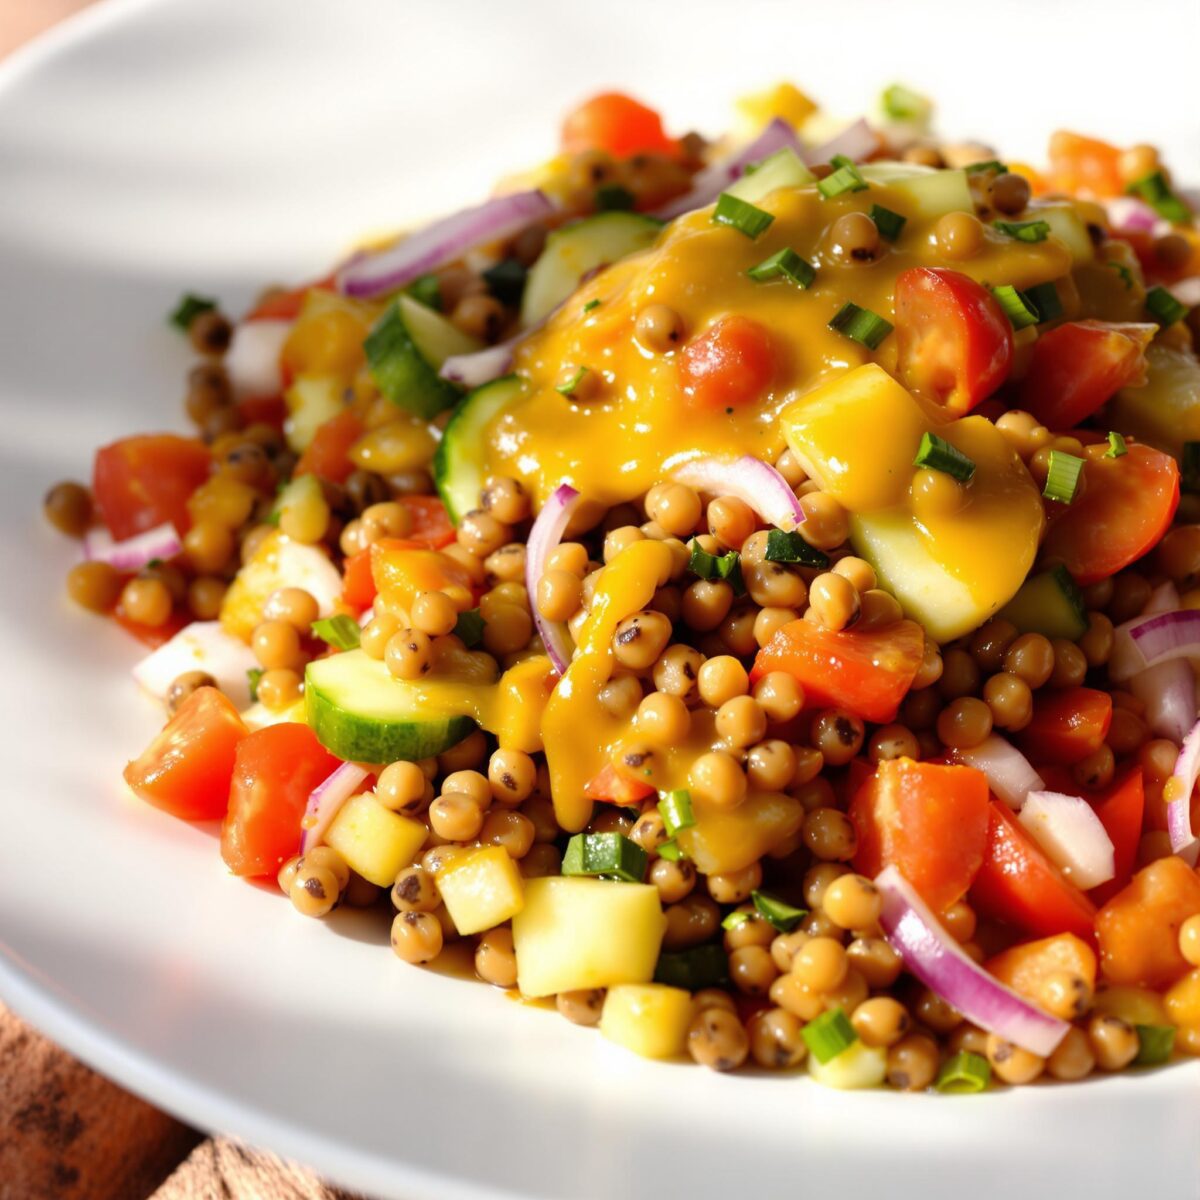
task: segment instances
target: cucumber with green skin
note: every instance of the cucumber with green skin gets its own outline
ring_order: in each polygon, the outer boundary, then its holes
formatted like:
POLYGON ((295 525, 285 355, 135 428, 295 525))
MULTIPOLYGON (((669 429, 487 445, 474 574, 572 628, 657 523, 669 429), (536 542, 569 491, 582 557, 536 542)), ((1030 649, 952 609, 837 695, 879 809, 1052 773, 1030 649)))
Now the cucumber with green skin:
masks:
POLYGON ((1029 577, 1009 603, 1000 611, 999 616, 1012 622, 1020 633, 1039 633, 1050 638, 1078 639, 1088 628, 1086 607, 1080 590, 1066 568, 1060 564, 1053 568, 1029 577))
POLYGON ((475 722, 467 716, 432 714, 418 686, 393 678, 383 662, 371 658, 361 650, 353 650, 309 662, 305 675, 306 720, 323 746, 342 759, 370 763, 388 763, 400 760, 416 761, 438 755, 464 739, 476 728, 475 722))
POLYGON ((382 394, 396 405, 428 420, 455 404, 462 393, 459 387, 438 375, 447 357, 475 353, 483 348, 482 343, 464 334, 437 312, 407 295, 400 295, 380 317, 364 343, 371 376, 382 394))
POLYGON ((525 385, 519 377, 510 375, 481 386, 464 397, 445 429, 433 461, 433 479, 452 521, 457 525, 466 513, 479 506, 479 495, 486 476, 485 460, 488 448, 485 439, 487 427, 495 417, 525 394, 525 385))
POLYGON ((725 189, 726 193, 753 204, 757 204, 776 190, 785 187, 792 188, 814 183, 816 178, 791 147, 785 147, 763 160, 751 171, 743 175, 729 187, 725 189))

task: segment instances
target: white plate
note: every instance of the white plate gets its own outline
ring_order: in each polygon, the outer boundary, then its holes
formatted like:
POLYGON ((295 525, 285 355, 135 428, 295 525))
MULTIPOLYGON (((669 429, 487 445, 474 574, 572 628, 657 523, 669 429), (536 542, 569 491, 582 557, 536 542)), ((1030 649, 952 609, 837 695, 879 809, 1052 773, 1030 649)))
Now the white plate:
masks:
POLYGON ((1141 1189, 1161 1200, 1195 1198, 1200 1160, 1199 1067, 967 1099, 828 1093, 801 1079, 647 1064, 541 1010, 509 1002, 486 988, 400 966, 385 947, 385 922, 343 912, 327 924, 297 920, 277 895, 226 878, 212 837, 122 796, 118 771, 160 720, 126 674, 136 650, 113 628, 67 607, 60 582, 73 550, 40 521, 38 498, 52 480, 86 475, 93 447, 125 432, 178 425, 185 351, 162 318, 183 287, 220 293, 236 310, 264 280, 311 276, 357 234, 481 196, 495 175, 546 153, 565 104, 603 83, 634 85, 681 123, 720 128, 728 95, 790 73, 850 110, 897 75, 940 92, 957 131, 1005 133, 1007 149, 1034 154, 1050 121, 1169 145, 1181 170, 1196 175, 1197 107, 1186 103, 1197 8, 1180 4, 1170 30, 1150 17, 1173 6, 1017 5, 970 18, 961 4, 791 6, 747 3, 401 4, 378 0, 131 0, 100 6, 0 71, 0 558, 8 578, 0 599, 0 734, 5 772, 0 791, 0 991, 20 1012, 105 1072, 189 1120, 273 1147, 366 1190, 403 1197, 749 1195, 1000 1197, 1022 1183, 1044 1196, 1069 1187, 1105 1197, 1141 1189))

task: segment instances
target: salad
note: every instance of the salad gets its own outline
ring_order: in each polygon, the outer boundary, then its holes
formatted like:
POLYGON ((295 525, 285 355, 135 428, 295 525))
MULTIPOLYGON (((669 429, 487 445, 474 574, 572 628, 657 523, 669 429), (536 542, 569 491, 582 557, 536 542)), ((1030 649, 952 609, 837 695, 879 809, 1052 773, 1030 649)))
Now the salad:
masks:
POLYGON ((324 919, 343 904, 378 909, 405 964, 468 955, 480 980, 545 1003, 638 1054, 729 1068, 803 1069, 823 1085, 957 1093, 1141 1067, 1200 1052, 1200 892, 1196 662, 1200 638, 1200 246, 1190 201, 1148 144, 1123 149, 1069 131, 1053 134, 1044 168, 933 135, 929 101, 897 84, 872 118, 840 125, 791 84, 740 101, 737 128, 719 141, 668 132, 657 112, 618 92, 593 97, 565 118, 559 154, 464 211, 356 251, 320 281, 265 292, 234 322, 209 298, 187 294, 170 317, 196 352, 183 403, 194 432, 134 434, 97 451, 90 484, 59 483, 44 501, 48 520, 83 543, 67 592, 81 607, 113 618, 150 649, 132 674, 167 710, 166 726, 123 773, 133 794, 179 819, 220 823, 220 854, 233 876, 274 879, 299 914, 324 919))

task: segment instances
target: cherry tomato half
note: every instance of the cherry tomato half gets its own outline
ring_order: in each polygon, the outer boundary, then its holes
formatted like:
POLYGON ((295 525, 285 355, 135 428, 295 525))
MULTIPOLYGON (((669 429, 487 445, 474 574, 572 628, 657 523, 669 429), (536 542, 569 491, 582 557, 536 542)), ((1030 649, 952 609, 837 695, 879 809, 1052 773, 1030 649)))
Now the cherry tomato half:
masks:
POLYGON ((769 387, 775 374, 776 360, 775 348, 769 331, 758 322, 740 315, 731 315, 719 319, 704 333, 687 344, 681 352, 679 366, 683 391, 692 407, 707 410, 737 408, 759 399, 769 387))
POLYGON ((561 131, 561 147, 564 153, 574 154, 589 150, 603 150, 617 158, 626 158, 641 151, 673 155, 678 152, 678 143, 666 135, 660 114, 627 94, 608 91, 590 98, 567 115, 561 131))
POLYGON ((186 503, 193 490, 208 478, 212 455, 200 440, 169 434, 129 436, 102 448, 96 453, 93 472, 93 489, 98 514, 115 539, 124 540, 169 521, 181 535, 190 528, 191 522, 186 503))

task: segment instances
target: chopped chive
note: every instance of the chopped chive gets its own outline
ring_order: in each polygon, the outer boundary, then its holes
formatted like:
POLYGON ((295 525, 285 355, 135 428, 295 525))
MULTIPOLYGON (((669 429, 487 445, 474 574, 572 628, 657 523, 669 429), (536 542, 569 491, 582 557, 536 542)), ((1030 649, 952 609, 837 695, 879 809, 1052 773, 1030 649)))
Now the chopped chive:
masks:
POLYGON ((1194 441, 1185 441, 1182 446, 1181 465, 1181 491, 1190 494, 1200 494, 1200 442, 1194 441))
POLYGON ((937 435, 927 432, 922 435, 917 453, 913 461, 913 466, 926 468, 942 472, 963 483, 969 482, 975 473, 976 467, 973 461, 955 446, 937 435))
POLYGON ((186 333, 195 318, 202 313, 214 310, 217 306, 217 302, 213 299, 186 292, 168 316, 169 323, 181 331, 186 333))
POLYGON ((519 303, 525 287, 528 272, 526 267, 516 258, 510 257, 504 259, 483 271, 482 276, 493 295, 504 303, 512 305, 519 303))
POLYGON ((1010 321, 1014 330, 1018 330, 1037 324, 1040 318, 1037 308, 1031 303, 1027 294, 1020 291, 1013 285, 1000 285, 991 288, 992 293, 1010 321))
POLYGON ((998 221, 993 221, 993 227, 1010 237, 1026 243, 1037 243, 1043 241, 1049 236, 1051 229, 1049 223, 1043 220, 1033 220, 1020 222, 998 221))
POLYGON ((768 561, 784 563, 798 563, 804 566, 823 569, 829 566, 829 558, 821 551, 809 545, 798 531, 786 531, 772 528, 768 533, 764 558, 768 561))
POLYGON ((442 304, 439 281, 436 274, 428 273, 418 277, 405 290, 408 295, 426 307, 438 311, 442 311, 442 304))
POLYGON ((728 931, 735 930, 753 919, 750 913, 740 910, 736 910, 726 915, 721 924, 722 929, 728 931))
POLYGON ((1072 502, 1076 495, 1085 462, 1083 458, 1058 450, 1051 450, 1050 455, 1048 472, 1043 494, 1048 499, 1068 504, 1072 502))
POLYGON ((906 223, 907 218, 879 204, 873 204, 868 214, 876 226, 881 237, 890 242, 896 241, 906 223))
POLYGON ((669 952, 659 955, 653 981, 693 991, 729 982, 728 957, 720 944, 710 942, 685 951, 669 952))
POLYGON ((1009 173, 1009 168, 1004 164, 997 160, 986 160, 967 165, 965 170, 968 175, 990 172, 1000 175, 1009 173))
POLYGON ((1117 458, 1126 455, 1128 452, 1125 439, 1122 434, 1116 431, 1109 431, 1107 438, 1109 447, 1103 456, 1106 458, 1117 458))
POLYGON ((1153 208, 1163 217, 1175 223, 1188 223, 1193 215, 1187 205, 1173 192, 1162 171, 1159 170, 1129 184, 1126 190, 1129 194, 1135 195, 1153 208))
POLYGON ((600 306, 601 302, 599 298, 594 298, 588 301, 583 307, 583 313, 588 313, 600 306))
POLYGON ((252 702, 257 702, 258 698, 258 686, 264 673, 264 668, 251 668, 246 671, 250 698, 252 702))
POLYGON ((680 831, 693 827, 696 823, 689 791, 684 788, 661 792, 657 808, 663 820, 665 830, 669 838, 674 838, 680 831))
POLYGON ((594 195, 594 200, 597 211, 631 211, 635 205, 635 198, 632 192, 618 184, 605 184, 597 188, 594 195))
POLYGON ((360 644, 360 627, 354 619, 344 614, 334 616, 314 621, 311 626, 312 635, 339 650, 345 651, 357 648, 360 644))
POLYGON ((866 190, 868 185, 854 164, 843 156, 835 156, 832 164, 837 168, 829 175, 817 182, 818 191, 824 199, 830 199, 839 195, 866 190))
POLYGON ((809 1050, 819 1062, 826 1064, 858 1041, 858 1035, 840 1007, 825 1012, 802 1027, 801 1034, 809 1050))
POLYGON ((588 372, 589 368, 585 366, 579 366, 571 378, 561 384, 556 385, 556 389, 559 393, 569 397, 573 396, 588 372))
POLYGON ((731 584, 736 595, 742 595, 745 591, 740 565, 740 556, 737 551, 731 551, 719 556, 710 554, 701 547, 697 539, 693 538, 688 544, 690 555, 688 569, 700 578, 706 580, 726 580, 731 584))
POLYGON ((1023 297, 1037 312, 1039 323, 1044 323, 1059 318, 1063 313, 1063 308, 1057 287, 1053 280, 1032 286, 1022 292, 1023 297))
POLYGON ((932 111, 932 103, 928 98, 901 84, 892 84, 882 92, 881 102, 884 113, 890 118, 897 121, 925 121, 932 111))
POLYGON ((829 327, 873 350, 891 333, 894 327, 891 323, 874 313, 851 302, 846 302, 828 323, 829 327))
POLYGON ((1187 307, 1179 301, 1164 287, 1157 285, 1147 291, 1145 305, 1147 312, 1165 327, 1174 323, 1186 315, 1187 307))
POLYGON ((1126 291, 1133 287, 1134 279, 1133 274, 1130 268, 1124 264, 1114 261, 1109 261, 1104 265, 1116 272, 1122 281, 1126 291))
POLYGON ((988 1087, 991 1077, 991 1069, 988 1060, 982 1056, 968 1051, 960 1051, 949 1058, 942 1067, 935 1082, 935 1089, 942 1094, 970 1094, 982 1092, 988 1087))
POLYGON ((467 648, 472 649, 481 644, 485 623, 479 608, 473 608, 459 613, 452 633, 462 640, 467 648))
POLYGON ((752 240, 761 235, 773 222, 774 216, 750 203, 728 193, 722 193, 717 202, 712 218, 713 223, 730 226, 752 240))
POLYGON ((670 839, 660 844, 657 849, 659 857, 668 861, 675 862, 680 861, 684 856, 682 850, 674 839, 670 839))
POLYGON ((809 288, 816 276, 816 270, 791 248, 783 248, 746 272, 749 277, 757 282, 765 282, 782 278, 803 289, 809 288))
POLYGON ((1136 1066, 1145 1066, 1160 1065, 1167 1062, 1171 1056, 1173 1050, 1176 1031, 1174 1026, 1159 1026, 1138 1024, 1135 1028, 1139 1041, 1139 1051, 1132 1064, 1136 1066))
POLYGON ((645 876, 648 858, 646 851, 631 839, 617 832, 577 834, 570 839, 562 862, 561 873, 565 876, 598 876, 630 882, 642 882, 645 876))
POLYGON ((750 895, 758 913, 775 928, 781 932, 790 932, 809 914, 807 910, 794 907, 782 899, 754 889, 750 895))

